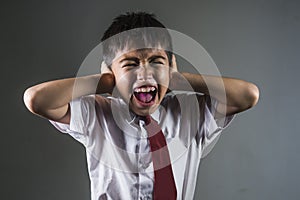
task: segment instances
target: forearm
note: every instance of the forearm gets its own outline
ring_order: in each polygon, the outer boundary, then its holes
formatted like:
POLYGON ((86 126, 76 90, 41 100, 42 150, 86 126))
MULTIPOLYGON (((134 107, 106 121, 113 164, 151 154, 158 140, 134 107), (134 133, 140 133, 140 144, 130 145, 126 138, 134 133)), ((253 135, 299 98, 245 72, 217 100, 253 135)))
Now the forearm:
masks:
POLYGON ((24 96, 24 100, 26 105, 31 112, 38 114, 42 114, 46 111, 54 110, 59 108, 64 107, 73 99, 91 94, 98 93, 105 93, 110 91, 110 87, 106 80, 112 79, 104 75, 96 74, 98 75, 93 75, 75 78, 70 78, 51 81, 39 84, 29 88, 25 91, 24 96))
POLYGON ((229 106, 239 107, 241 109, 246 109, 253 106, 256 102, 258 97, 258 91, 257 87, 253 84, 239 79, 231 78, 220 77, 216 76, 204 75, 185 73, 182 73, 183 77, 189 82, 194 91, 203 93, 211 96, 215 98, 219 101, 229 106))

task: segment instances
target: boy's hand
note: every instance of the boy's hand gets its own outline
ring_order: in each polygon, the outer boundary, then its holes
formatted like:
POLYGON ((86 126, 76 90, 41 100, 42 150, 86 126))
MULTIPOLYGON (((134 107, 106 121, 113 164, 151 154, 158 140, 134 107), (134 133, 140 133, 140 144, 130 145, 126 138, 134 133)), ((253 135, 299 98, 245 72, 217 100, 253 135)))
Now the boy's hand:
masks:
POLYGON ((172 66, 172 74, 174 72, 178 72, 177 63, 176 62, 176 58, 174 54, 172 56, 171 68, 172 66))
POLYGON ((113 72, 109 68, 104 61, 101 64, 101 77, 98 83, 97 91, 96 92, 97 94, 101 94, 105 93, 112 94, 113 90, 115 86, 115 78, 113 72))
POLYGON ((180 81, 181 83, 182 76, 178 71, 176 60, 176 58, 174 54, 172 55, 172 59, 170 71, 170 77, 169 90, 174 90, 179 89, 180 81))
POLYGON ((169 91, 167 92, 174 90, 190 91, 194 91, 192 87, 184 75, 183 74, 185 73, 182 73, 178 72, 177 64, 175 55, 173 53, 172 60, 172 66, 170 70, 171 70, 170 75, 169 91))
POLYGON ((101 74, 108 73, 112 74, 113 72, 111 70, 103 60, 101 64, 101 68, 100 71, 101 69, 101 74))

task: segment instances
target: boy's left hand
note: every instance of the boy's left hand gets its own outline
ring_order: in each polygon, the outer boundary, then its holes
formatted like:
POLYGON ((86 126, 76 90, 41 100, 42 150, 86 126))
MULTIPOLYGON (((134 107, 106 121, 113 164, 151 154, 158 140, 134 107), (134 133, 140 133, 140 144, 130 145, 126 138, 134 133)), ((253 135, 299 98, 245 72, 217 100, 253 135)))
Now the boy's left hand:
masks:
POLYGON ((176 59, 175 55, 173 53, 172 60, 172 65, 170 69, 170 74, 169 91, 167 92, 174 90, 190 91, 194 91, 193 90, 190 84, 186 78, 184 77, 183 73, 181 73, 178 71, 176 59))
POLYGON ((182 77, 181 73, 178 72, 177 64, 175 55, 173 53, 172 58, 172 59, 170 71, 170 77, 169 90, 173 90, 180 89, 177 87, 179 87, 182 77))
POLYGON ((172 67, 172 74, 174 72, 178 72, 177 63, 176 62, 176 58, 174 54, 172 56, 171 69, 172 67))

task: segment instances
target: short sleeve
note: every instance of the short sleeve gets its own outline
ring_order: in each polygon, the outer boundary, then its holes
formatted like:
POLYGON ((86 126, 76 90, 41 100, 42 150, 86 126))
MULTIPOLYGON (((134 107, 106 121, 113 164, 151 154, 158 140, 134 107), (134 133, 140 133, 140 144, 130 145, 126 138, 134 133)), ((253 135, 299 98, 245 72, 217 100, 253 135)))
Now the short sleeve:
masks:
POLYGON ((203 133, 199 133, 201 134, 201 138, 202 148, 201 146, 202 154, 202 158, 206 156, 212 149, 217 142, 222 131, 230 124, 233 119, 235 115, 225 116, 221 118, 216 119, 216 115, 217 111, 216 111, 219 101, 211 97, 204 95, 200 97, 204 103, 204 105, 200 107, 201 111, 199 112, 204 112, 203 114, 204 118, 203 129, 203 133))
POLYGON ((87 130, 89 119, 93 117, 94 111, 93 107, 94 103, 94 98, 91 96, 84 96, 86 97, 81 97, 77 99, 75 99, 70 102, 71 116, 70 120, 70 124, 66 124, 58 122, 51 120, 49 120, 52 125, 58 130, 63 133, 67 133, 68 134, 78 141, 84 145, 86 144, 87 130))

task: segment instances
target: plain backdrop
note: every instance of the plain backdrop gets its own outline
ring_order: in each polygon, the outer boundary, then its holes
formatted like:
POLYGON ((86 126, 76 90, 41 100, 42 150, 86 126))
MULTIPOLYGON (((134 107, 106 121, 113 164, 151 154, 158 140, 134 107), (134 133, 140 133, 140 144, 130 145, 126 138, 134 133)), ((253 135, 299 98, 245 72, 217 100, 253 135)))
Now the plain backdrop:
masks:
POLYGON ((260 89, 260 101, 256 107, 237 116, 232 124, 226 129, 212 152, 202 162, 198 176, 195 200, 267 200, 298 199, 300 195, 299 151, 300 143, 299 122, 299 82, 300 68, 299 64, 300 4, 298 0, 226 0, 170 1, 154 0, 150 1, 120 0, 103 1, 89 0, 59 0, 54 1, 36 0, 20 1, 1 1, 0 13, 1 17, 1 85, 1 135, 0 156, 1 160, 0 199, 17 200, 84 200, 89 199, 90 195, 84 148, 69 136, 60 133, 46 120, 33 115, 25 108, 22 98, 24 90, 30 86, 44 81, 74 76, 84 58, 100 41, 101 36, 114 17, 127 11, 146 11, 155 13, 167 27, 184 33, 196 40, 206 49, 216 63, 222 75, 239 78, 256 83, 260 89))

